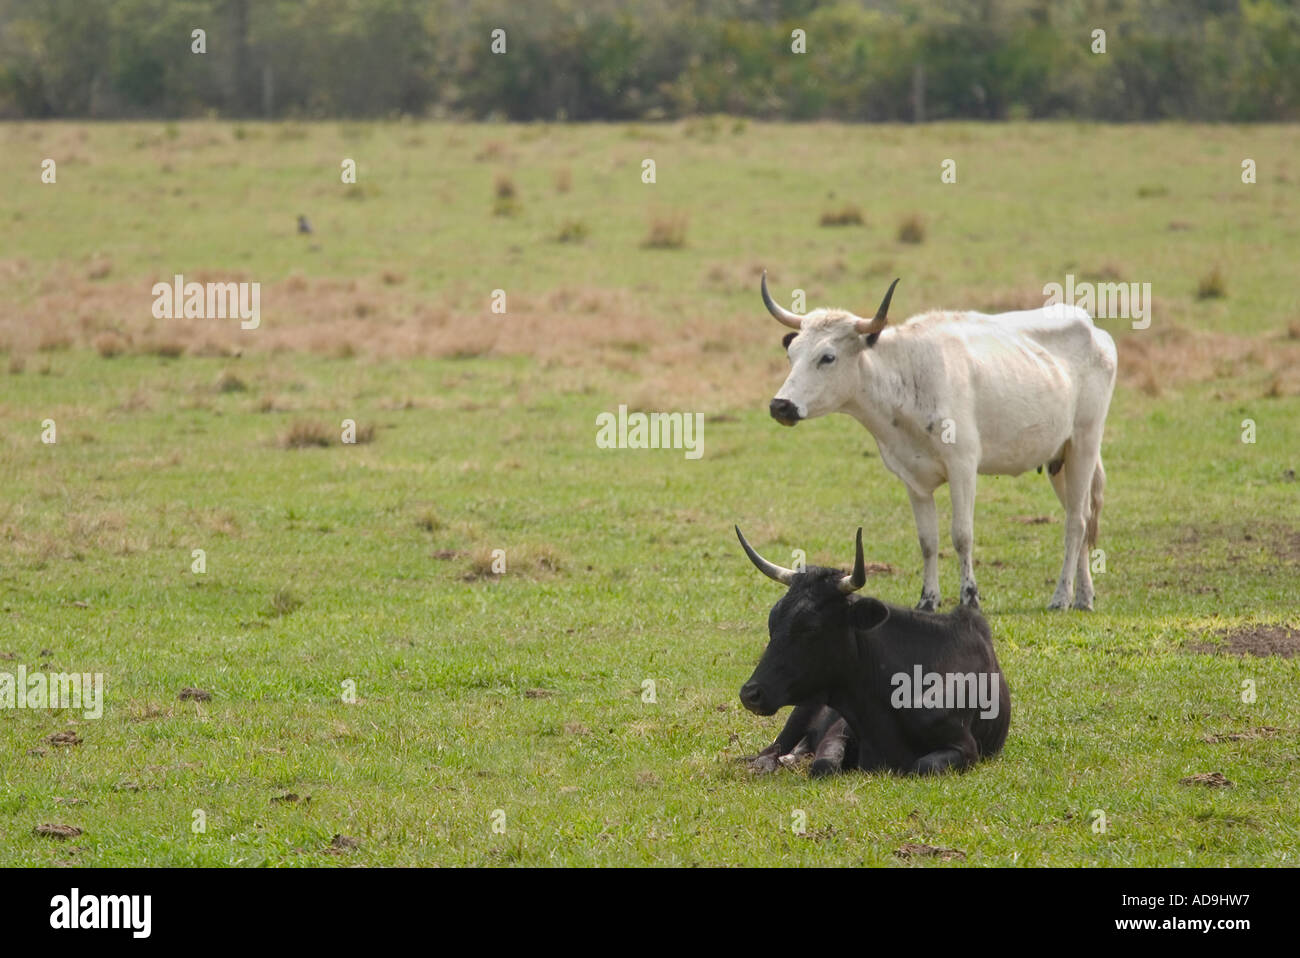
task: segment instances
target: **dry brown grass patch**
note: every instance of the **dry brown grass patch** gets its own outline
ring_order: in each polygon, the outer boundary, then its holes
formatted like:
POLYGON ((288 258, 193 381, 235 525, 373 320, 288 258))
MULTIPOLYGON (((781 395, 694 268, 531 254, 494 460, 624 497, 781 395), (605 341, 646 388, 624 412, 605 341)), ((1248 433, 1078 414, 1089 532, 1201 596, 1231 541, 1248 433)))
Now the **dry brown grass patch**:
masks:
POLYGON ((184 355, 186 349, 185 345, 177 340, 168 338, 146 340, 137 351, 142 354, 174 359, 184 355))
POLYGON ((901 221, 898 229, 897 236, 899 242, 910 244, 918 244, 924 241, 926 230, 924 221, 919 214, 911 214, 901 221))
POLYGON ((242 392, 247 390, 247 385, 239 376, 228 370, 222 370, 215 382, 215 390, 220 393, 242 392))
POLYGON ((489 140, 483 146, 474 156, 475 161, 481 162, 504 159, 506 153, 506 149, 505 144, 497 140, 489 140))
POLYGON ((583 220, 565 220, 559 228, 555 237, 556 241, 562 243, 578 243, 584 241, 589 231, 587 225, 583 220))
POLYGON ((654 249, 677 249, 685 246, 688 217, 683 213, 657 214, 651 217, 647 234, 641 245, 645 248, 654 249))
POLYGON ((94 341, 94 347, 97 353, 103 358, 113 358, 120 355, 126 351, 129 345, 126 340, 116 333, 110 331, 98 335, 94 341))
POLYGON ((495 556, 493 548, 480 548, 473 553, 469 567, 462 577, 465 581, 504 579, 513 576, 519 576, 532 580, 549 578, 562 572, 563 564, 557 551, 545 544, 525 544, 512 547, 508 545, 500 547, 504 553, 504 557, 495 556), (503 560, 505 571, 500 573, 494 571, 494 565, 499 568, 503 560))
POLYGON ((1280 338, 1271 340, 1203 331, 1192 331, 1170 323, 1141 331, 1133 331, 1117 337, 1120 381, 1153 396, 1162 395, 1166 389, 1184 384, 1227 380, 1237 387, 1257 377, 1268 395, 1282 396, 1300 393, 1300 343, 1280 338))
POLYGON ((87 270, 87 278, 96 281, 107 278, 112 273, 113 261, 109 258, 101 258, 92 261, 87 270))
POLYGON ((1201 277, 1198 281, 1196 292, 1196 299, 1201 300, 1222 298, 1226 296, 1226 283, 1219 267, 1215 266, 1212 270, 1201 277))
POLYGON ((72 336, 66 332, 55 330, 46 330, 41 332, 36 348, 39 352, 46 352, 63 351, 71 348, 74 343, 72 336))
POLYGON ((425 507, 417 513, 415 521, 418 528, 428 532, 437 532, 444 528, 445 522, 435 509, 431 507, 425 507))
POLYGON ((863 225, 864 218, 859 207, 853 204, 846 204, 838 209, 825 211, 820 216, 819 225, 823 227, 834 227, 863 225))
POLYGON ((329 447, 333 441, 333 432, 324 424, 316 420, 296 420, 280 438, 279 445, 286 449, 298 449, 316 447, 329 447))

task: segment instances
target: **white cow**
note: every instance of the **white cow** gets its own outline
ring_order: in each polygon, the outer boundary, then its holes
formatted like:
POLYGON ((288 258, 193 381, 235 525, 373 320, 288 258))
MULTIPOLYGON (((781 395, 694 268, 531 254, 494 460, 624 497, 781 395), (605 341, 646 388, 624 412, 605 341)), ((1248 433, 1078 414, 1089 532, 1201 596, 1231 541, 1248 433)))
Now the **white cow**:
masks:
POLYGON ((766 307, 779 321, 797 331, 784 337, 792 371, 770 405, 771 416, 784 425, 839 411, 855 417, 875 437, 883 464, 903 480, 911 501, 924 563, 923 587, 918 609, 933 610, 939 606, 938 525, 933 491, 946 481, 951 487, 952 514, 951 537, 961 566, 961 602, 979 606, 972 566, 973 516, 977 474, 1016 475, 1046 463, 1053 486, 1066 512, 1064 562, 1050 608, 1066 608, 1091 609, 1094 595, 1088 556, 1096 541, 1105 480, 1099 449, 1116 374, 1116 350, 1112 339, 1080 308, 1062 305, 996 315, 935 311, 913 317, 901 325, 887 326, 887 311, 897 280, 891 285, 874 318, 866 320, 844 310, 819 309, 801 317, 773 302, 763 275, 762 294, 766 307))

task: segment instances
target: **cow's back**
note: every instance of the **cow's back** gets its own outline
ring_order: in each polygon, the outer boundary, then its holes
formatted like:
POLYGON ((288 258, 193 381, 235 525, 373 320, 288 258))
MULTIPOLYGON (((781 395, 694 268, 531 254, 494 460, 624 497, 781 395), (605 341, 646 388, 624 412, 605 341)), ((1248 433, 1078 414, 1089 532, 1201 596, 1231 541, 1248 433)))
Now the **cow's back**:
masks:
POLYGON ((1077 431, 1079 424, 1105 414, 1114 380, 1115 350, 1110 335, 1097 327, 1083 309, 1059 304, 1038 309, 992 315, 973 312, 925 314, 899 327, 900 341, 910 340, 920 368, 931 369, 931 388, 942 392, 956 422, 957 444, 952 453, 962 455, 964 442, 977 442, 977 468, 980 473, 1014 475, 1039 466, 1056 455, 1066 440, 1077 431))

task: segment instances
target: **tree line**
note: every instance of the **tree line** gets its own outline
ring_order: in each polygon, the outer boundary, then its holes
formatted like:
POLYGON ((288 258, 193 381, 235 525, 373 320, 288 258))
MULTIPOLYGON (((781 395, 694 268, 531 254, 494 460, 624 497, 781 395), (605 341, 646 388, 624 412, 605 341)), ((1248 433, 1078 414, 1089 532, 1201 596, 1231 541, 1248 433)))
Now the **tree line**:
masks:
POLYGON ((650 120, 716 113, 789 120, 911 121, 953 119, 1074 118, 1107 121, 1286 121, 1300 119, 1300 10, 1292 0, 555 0, 0 0, 0 117, 184 118, 380 118, 400 116, 527 120, 650 120))

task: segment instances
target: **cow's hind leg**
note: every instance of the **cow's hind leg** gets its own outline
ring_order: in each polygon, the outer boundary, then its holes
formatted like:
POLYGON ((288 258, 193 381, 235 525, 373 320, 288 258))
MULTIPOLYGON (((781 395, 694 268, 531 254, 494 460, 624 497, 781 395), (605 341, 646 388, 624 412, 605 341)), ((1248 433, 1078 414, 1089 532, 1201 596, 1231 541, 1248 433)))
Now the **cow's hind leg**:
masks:
POLYGON ((933 492, 917 492, 909 484, 907 488, 912 507, 924 565, 922 594, 916 609, 923 611, 936 611, 940 602, 938 559, 938 521, 933 492))
POLYGON ((918 758, 909 771, 913 774, 925 775, 938 774, 949 770, 962 771, 974 764, 979 758, 978 746, 968 729, 963 729, 961 739, 953 745, 934 750, 918 758))
MULTIPOLYGON (((1070 602, 1073 593, 1075 608, 1088 610, 1092 608, 1093 588, 1088 562, 1089 558, 1087 544, 1090 526, 1089 520, 1094 500, 1100 509, 1099 491, 1094 494, 1094 480, 1100 468, 1100 427, 1095 434, 1082 434, 1065 445, 1063 468, 1052 479, 1058 496, 1062 501, 1066 513, 1064 535, 1065 554, 1059 581, 1049 607, 1053 609, 1065 609, 1070 602), (1057 483, 1063 480, 1063 488, 1057 483)), ((1103 471, 1100 482, 1104 484, 1103 471)))
POLYGON ((1105 482, 1105 471, 1099 455, 1090 483, 1088 501, 1088 516, 1085 529, 1084 546, 1080 553, 1073 605, 1077 609, 1091 611, 1093 607, 1094 591, 1091 570, 1092 555, 1099 537, 1099 520, 1103 502, 1105 482))
MULTIPOLYGON (((1098 539, 1100 513, 1104 494, 1105 473, 1099 457, 1091 482, 1087 503, 1088 507, 1083 548, 1079 552, 1074 589, 1074 609, 1089 610, 1093 609, 1094 589, 1091 572, 1091 556, 1098 539)), ((1062 506, 1068 509, 1065 477, 1058 464, 1058 471, 1052 475, 1052 484, 1062 506)))

